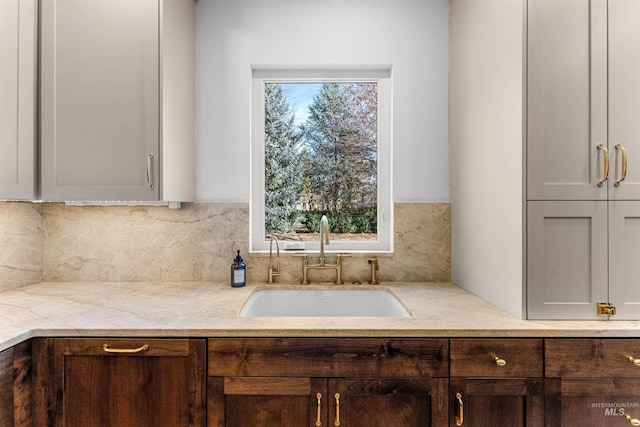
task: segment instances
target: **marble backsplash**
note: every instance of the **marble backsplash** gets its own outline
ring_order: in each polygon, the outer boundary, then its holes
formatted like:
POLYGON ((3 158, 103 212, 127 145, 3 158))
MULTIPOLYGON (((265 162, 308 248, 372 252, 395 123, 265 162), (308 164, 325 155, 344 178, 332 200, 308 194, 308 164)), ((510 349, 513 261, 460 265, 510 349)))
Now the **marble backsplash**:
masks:
MULTIPOLYGON (((165 207, 141 206, 68 206, 58 203, 33 204, 29 203, 0 202, 0 290, 40 281, 108 281, 202 281, 229 282, 229 271, 236 249, 240 249, 247 264, 247 276, 249 283, 265 282, 267 278, 268 255, 248 253, 249 205, 242 203, 184 203, 182 209, 172 210, 165 207)), ((450 281, 450 203, 397 203, 395 207, 395 246, 393 254, 379 254, 379 281, 438 282, 450 281)), ((367 282, 370 272, 366 254, 355 254, 344 260, 344 280, 348 283, 355 281, 367 282)), ((275 281, 283 283, 298 283, 301 278, 301 259, 281 252, 280 265, 282 273, 275 281)), ((323 281, 324 277, 314 276, 314 280, 323 281)))

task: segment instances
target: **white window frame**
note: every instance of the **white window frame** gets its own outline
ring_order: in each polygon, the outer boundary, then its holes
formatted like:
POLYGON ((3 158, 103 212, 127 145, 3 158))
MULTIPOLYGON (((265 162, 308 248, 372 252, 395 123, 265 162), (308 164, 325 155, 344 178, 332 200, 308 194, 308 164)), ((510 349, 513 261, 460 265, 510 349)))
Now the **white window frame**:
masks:
MULTIPOLYGON (((265 194, 264 89, 265 83, 318 82, 376 82, 378 86, 378 150, 377 241, 343 241, 331 239, 331 243, 324 248, 327 253, 343 252, 366 253, 393 253, 392 154, 392 88, 391 67, 310 68, 279 68, 253 66, 252 70, 251 107, 251 155, 250 252, 264 252, 269 250, 269 242, 265 240, 265 194)), ((319 252, 319 241, 305 241, 305 252, 319 252)), ((282 242, 281 249, 285 249, 282 242)))

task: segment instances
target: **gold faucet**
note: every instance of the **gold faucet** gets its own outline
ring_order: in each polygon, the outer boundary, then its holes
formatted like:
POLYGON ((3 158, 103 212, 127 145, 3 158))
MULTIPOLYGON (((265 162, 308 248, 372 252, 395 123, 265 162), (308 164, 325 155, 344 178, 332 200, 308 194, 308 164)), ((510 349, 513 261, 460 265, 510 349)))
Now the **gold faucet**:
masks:
POLYGON ((321 219, 320 232, 320 254, 319 263, 309 265, 307 254, 299 255, 303 257, 302 264, 302 270, 303 276, 301 284, 309 284, 308 271, 312 269, 336 269, 336 279, 334 283, 339 285, 344 284, 342 277, 342 258, 350 255, 345 254, 337 254, 337 259, 335 264, 327 264, 324 251, 325 244, 330 245, 329 231, 329 227, 327 218, 324 214, 321 219))
POLYGON ((371 267, 371 278, 369 282, 367 283, 374 285, 380 284, 377 278, 377 271, 379 270, 378 263, 378 259, 376 258, 370 258, 372 259, 367 260, 371 267))
POLYGON ((273 277, 280 275, 279 260, 279 243, 277 237, 273 235, 269 235, 270 241, 269 261, 268 270, 268 283, 270 284, 274 283, 273 277), (272 246, 275 239, 277 252, 275 269, 273 266, 272 251, 272 246))

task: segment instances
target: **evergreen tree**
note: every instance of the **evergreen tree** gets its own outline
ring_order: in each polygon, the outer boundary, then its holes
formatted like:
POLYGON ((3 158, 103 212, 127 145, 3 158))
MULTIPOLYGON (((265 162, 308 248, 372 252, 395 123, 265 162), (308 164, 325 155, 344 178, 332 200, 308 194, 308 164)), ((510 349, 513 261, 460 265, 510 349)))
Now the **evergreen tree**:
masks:
POLYGON ((308 174, 306 180, 316 208, 322 210, 331 212, 337 216, 341 212, 365 206, 376 206, 377 202, 377 85, 373 83, 325 83, 309 107, 310 115, 303 128, 304 142, 309 152, 308 174))
POLYGON ((265 88, 265 229, 267 234, 275 234, 284 235, 294 233, 294 227, 299 221, 299 214, 296 208, 299 201, 299 194, 302 183, 302 165, 298 147, 299 136, 294 123, 295 114, 288 102, 280 84, 266 83, 265 88))

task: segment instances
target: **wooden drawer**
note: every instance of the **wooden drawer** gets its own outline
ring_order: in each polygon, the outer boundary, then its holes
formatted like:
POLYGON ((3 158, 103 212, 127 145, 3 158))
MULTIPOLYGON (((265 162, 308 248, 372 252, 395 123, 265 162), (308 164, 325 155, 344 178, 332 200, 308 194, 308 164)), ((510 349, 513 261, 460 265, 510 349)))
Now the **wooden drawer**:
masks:
POLYGON ((108 338, 68 338, 56 340, 56 346, 61 353, 66 356, 72 355, 95 356, 180 356, 185 357, 190 355, 190 339, 162 339, 130 338, 124 339, 120 338, 116 339, 108 338))
POLYGON ((450 365, 452 377, 482 377, 497 378, 520 377, 543 377, 543 339, 452 339, 450 350, 450 365))
POLYGON ((545 377, 640 377, 640 340, 636 339, 546 339, 545 344, 545 377))
POLYGON ((347 338, 259 338, 251 339, 221 338, 208 340, 208 376, 234 376, 347 377, 351 376, 412 377, 448 377, 448 339, 391 339, 347 338))

